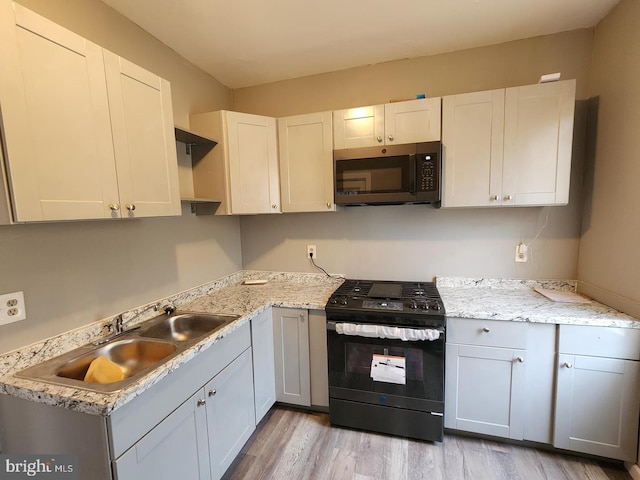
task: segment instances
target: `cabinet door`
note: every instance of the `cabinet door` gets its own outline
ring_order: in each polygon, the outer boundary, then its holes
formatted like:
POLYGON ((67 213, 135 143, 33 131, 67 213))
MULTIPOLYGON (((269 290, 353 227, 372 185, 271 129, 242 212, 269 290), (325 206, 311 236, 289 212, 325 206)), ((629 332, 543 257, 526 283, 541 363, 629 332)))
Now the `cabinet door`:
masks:
POLYGON ((558 359, 554 443, 555 447, 632 462, 636 460, 638 435, 640 371, 637 361, 559 354, 558 359))
POLYGON ((305 406, 310 406, 310 372, 308 310, 275 308, 273 312, 276 377, 276 397, 279 402, 305 406))
POLYGON ((110 210, 110 206, 119 204, 102 48, 15 3, 3 0, 0 4, 0 61, 3 70, 0 76, 0 98, 11 190, 15 220, 19 222, 34 221, 109 218, 119 216, 119 212, 110 210))
POLYGON ((177 479, 202 480, 210 478, 207 432, 206 428, 207 418, 205 408, 199 404, 204 398, 204 391, 200 390, 165 419, 113 463, 114 467, 116 480, 138 480, 142 479, 167 480, 177 479))
POLYGON ((299 212, 336 211, 333 196, 333 165, 332 116, 331 112, 325 112, 278 119, 279 137, 281 197, 283 212, 299 212))
POLYGON ((510 88, 506 89, 503 183, 503 204, 520 205, 568 204, 575 98, 575 79, 566 81, 510 88))
POLYGON ((333 112, 333 143, 334 149, 340 149, 380 145, 384 144, 384 105, 361 107, 336 111, 333 112))
POLYGON ((253 352, 253 375, 255 402, 255 419, 257 425, 260 421, 273 405, 276 400, 273 327, 273 320, 271 310, 266 310, 251 320, 252 354, 253 352))
POLYGON ((215 480, 219 479, 231 464, 255 429, 255 416, 251 349, 249 348, 230 364, 205 386, 208 436, 210 449, 211 477, 215 480))
POLYGON ((386 104, 385 109, 385 144, 402 144, 433 141, 439 141, 441 137, 441 97, 423 99, 386 104))
POLYGON ((520 440, 523 439, 525 375, 525 351, 512 349, 452 344, 447 344, 446 350, 445 401, 445 427, 477 433, 520 440))
POLYGON ((442 207, 489 206, 500 205, 502 201, 502 177, 504 118, 504 89, 443 97, 442 141, 443 145, 443 192, 442 207))
POLYGON ((141 217, 175 215, 181 214, 177 161, 170 88, 169 82, 126 60, 106 50, 104 53, 107 84, 120 197, 122 217, 141 217))
POLYGON ((226 112, 226 120, 231 198, 231 210, 233 214, 280 213, 278 164, 276 138, 276 120, 272 118, 235 112, 226 112))

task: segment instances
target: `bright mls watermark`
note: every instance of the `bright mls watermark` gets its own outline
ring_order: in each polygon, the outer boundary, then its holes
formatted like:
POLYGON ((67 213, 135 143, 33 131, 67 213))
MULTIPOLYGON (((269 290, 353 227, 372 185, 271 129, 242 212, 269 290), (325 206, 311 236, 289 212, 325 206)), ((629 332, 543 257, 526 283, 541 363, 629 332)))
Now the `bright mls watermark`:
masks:
POLYGON ((78 455, 44 455, 1 454, 0 457, 0 480, 38 479, 47 480, 79 480, 78 455))

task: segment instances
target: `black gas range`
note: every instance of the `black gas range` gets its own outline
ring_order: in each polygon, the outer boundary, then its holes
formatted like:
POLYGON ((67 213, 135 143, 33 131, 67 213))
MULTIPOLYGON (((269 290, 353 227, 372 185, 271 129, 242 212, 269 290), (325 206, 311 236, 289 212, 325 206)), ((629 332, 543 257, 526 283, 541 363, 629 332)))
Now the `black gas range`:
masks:
POLYGON ((347 279, 331 296, 325 307, 328 316, 338 317, 352 316, 352 321, 356 318, 362 322, 370 323, 381 322, 394 325, 444 327, 445 323, 445 308, 434 282, 408 282, 347 279))
POLYGON ((332 424, 425 440, 441 441, 443 436, 444 387, 445 309, 434 282, 403 282, 348 279, 330 297, 326 305, 330 419, 332 424))

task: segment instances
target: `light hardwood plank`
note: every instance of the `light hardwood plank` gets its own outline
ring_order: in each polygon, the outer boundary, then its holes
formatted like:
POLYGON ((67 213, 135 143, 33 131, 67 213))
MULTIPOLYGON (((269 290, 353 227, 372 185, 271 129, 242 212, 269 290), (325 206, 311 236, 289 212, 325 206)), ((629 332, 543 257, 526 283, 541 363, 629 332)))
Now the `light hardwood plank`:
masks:
POLYGON ((274 407, 265 417, 239 455, 224 476, 223 480, 473 480, 481 479, 502 480, 633 480, 621 464, 600 462, 590 459, 495 441, 447 434, 441 443, 425 442, 331 426, 327 414, 307 412, 279 407, 274 407))

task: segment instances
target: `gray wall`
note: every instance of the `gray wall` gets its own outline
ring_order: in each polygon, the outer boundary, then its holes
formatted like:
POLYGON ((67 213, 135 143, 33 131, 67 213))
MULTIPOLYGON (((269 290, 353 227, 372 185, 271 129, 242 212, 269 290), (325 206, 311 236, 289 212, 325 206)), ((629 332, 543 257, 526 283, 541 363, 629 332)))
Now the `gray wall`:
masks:
MULTIPOLYGON (((354 207, 336 213, 298 214, 244 217, 240 220, 244 268, 301 271, 315 271, 306 257, 306 243, 316 244, 318 248, 318 263, 330 271, 354 277, 385 279, 430 279, 435 275, 524 278, 576 278, 582 198, 582 175, 586 102, 578 101, 570 205, 566 207, 436 210, 426 206, 354 207), (531 259, 527 264, 515 263, 515 247, 521 241, 530 244, 531 259)), ((587 99, 587 83, 592 50, 593 30, 581 30, 447 54, 388 63, 292 80, 234 91, 234 109, 269 115, 280 116, 386 102, 394 98, 407 98, 421 91, 433 96, 535 83, 542 73, 561 71, 563 78, 577 78, 578 99, 587 99)))
MULTIPOLYGON (((19 347, 200 284, 241 269, 240 229, 238 218, 196 217, 185 211, 181 217, 133 220, 82 222, 0 226, 0 294, 24 290, 28 320, 0 326, 0 353, 19 347)), ((21 0, 25 6, 164 77, 171 81, 175 122, 187 127, 189 112, 214 110, 231 107, 231 92, 214 79, 187 62, 163 44, 98 0, 21 0)))
POLYGON ((639 140, 640 112, 640 4, 637 0, 624 0, 596 27, 589 90, 590 96, 598 99, 597 118, 595 133, 595 159, 589 162, 586 176, 589 195, 586 199, 578 269, 583 291, 613 306, 640 318, 640 256, 637 251, 640 244, 640 203, 638 199, 640 172, 640 145, 639 140))

